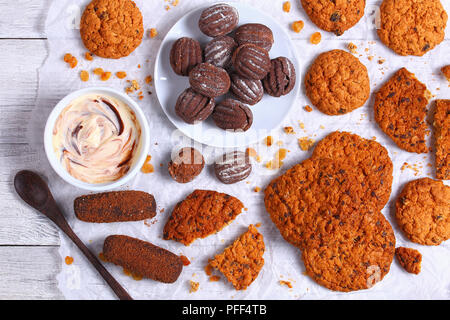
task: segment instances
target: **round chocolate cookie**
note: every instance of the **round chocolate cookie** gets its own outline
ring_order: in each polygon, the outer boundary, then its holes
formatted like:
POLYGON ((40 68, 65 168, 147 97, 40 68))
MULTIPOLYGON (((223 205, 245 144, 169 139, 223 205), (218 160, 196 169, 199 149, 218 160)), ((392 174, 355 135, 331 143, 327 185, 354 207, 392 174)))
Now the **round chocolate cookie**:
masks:
POLYGON ((306 270, 306 274, 319 284, 331 290, 346 292, 367 289, 380 282, 389 271, 395 252, 395 236, 392 227, 382 214, 377 212, 362 215, 360 219, 349 228, 344 228, 333 234, 325 236, 320 245, 307 247, 302 250, 302 257, 306 270))
POLYGON ((317 143, 311 159, 318 159, 322 158, 333 159, 338 159, 348 164, 353 167, 360 168, 365 180, 363 188, 364 192, 363 197, 363 202, 373 207, 380 212, 386 204, 390 197, 393 178, 393 165, 387 150, 382 145, 375 141, 363 138, 355 134, 337 131, 330 134, 317 143))
POLYGON ((219 36, 210 41, 206 46, 204 52, 205 62, 210 63, 218 67, 226 69, 231 65, 231 60, 233 52, 237 48, 237 44, 234 39, 228 36, 219 36))
POLYGON ((244 78, 236 73, 231 75, 231 89, 232 93, 236 96, 236 98, 242 102, 250 105, 254 105, 260 101, 263 97, 264 93, 264 89, 261 80, 253 80, 244 78))
POLYGON ((247 106, 236 100, 230 99, 226 99, 215 107, 212 117, 217 126, 225 130, 236 130, 247 131, 251 126, 253 122, 253 115, 251 111, 247 106))
POLYGON ((427 153, 428 149, 425 138, 428 132, 428 128, 425 120, 427 113, 428 100, 431 95, 424 84, 419 81, 415 76, 406 69, 402 68, 395 73, 380 89, 375 95, 374 112, 376 121, 384 132, 401 148, 409 152, 423 153, 427 153))
POLYGON ((250 174, 252 170, 252 166, 250 162, 249 156, 247 153, 239 151, 235 151, 233 152, 225 153, 218 159, 215 161, 214 168, 216 176, 222 183, 227 184, 233 184, 243 180, 247 178, 250 174))
POLYGON ((201 31, 208 36, 215 37, 224 35, 228 34, 234 30, 237 25, 239 21, 239 14, 235 8, 227 4, 220 3, 212 6, 204 10, 201 15, 198 24, 201 31))
POLYGON ((192 88, 196 91, 208 97, 214 98, 225 94, 229 91, 230 85, 230 78, 227 72, 223 69, 215 66, 209 63, 201 63, 192 69, 189 75, 189 81, 192 88))
POLYGON ((382 42, 398 54, 404 56, 408 55, 421 56, 432 49, 444 40, 445 32, 448 16, 439 0, 384 0, 380 8, 380 27, 377 31, 382 42))
POLYGON ((428 177, 408 182, 401 192, 396 202, 396 218, 399 225, 409 239, 413 242, 424 245, 438 245, 450 238, 450 187, 445 185, 442 181, 433 180, 428 177))
POLYGON ((178 153, 175 158, 170 161, 168 165, 168 169, 169 173, 174 180, 179 183, 186 183, 190 182, 196 178, 200 174, 203 169, 205 165, 205 161, 202 155, 199 151, 194 148, 188 147, 180 149, 178 153))
POLYGON ((368 99, 370 94, 370 82, 367 69, 358 59, 348 52, 341 50, 333 50, 321 54, 317 57, 308 71, 305 77, 305 83, 306 93, 312 104, 316 106, 322 112, 329 115, 341 115, 352 111, 364 105, 368 99))
POLYGON ((258 80, 262 80, 267 74, 270 70, 271 66, 270 58, 268 52, 264 49, 255 45, 251 44, 245 44, 238 47, 235 51, 232 58, 233 65, 237 73, 243 77, 249 79, 258 80))
POLYGON ((177 40, 173 45, 170 52, 170 63, 172 68, 175 73, 181 76, 188 76, 190 71, 199 64, 203 62, 203 55, 200 43, 196 40, 188 37, 184 37, 177 40))
POLYGON ((208 118, 212 113, 214 109, 215 103, 214 99, 201 95, 203 94, 198 93, 191 88, 188 88, 180 94, 177 100, 175 107, 176 114, 187 123, 194 124, 202 121, 208 118))
POLYGON ((270 28, 262 24, 252 23, 248 23, 250 24, 245 24, 241 26, 236 30, 235 35, 235 39, 239 46, 246 44, 252 44, 262 48, 266 50, 266 51, 270 51, 273 44, 274 40, 273 34, 270 28))
POLYGON ((144 32, 142 13, 133 1, 129 0, 116 1, 114 0, 93 0, 85 9, 81 18, 80 25, 80 30, 81 38, 86 48, 91 52, 101 57, 116 59, 127 56, 137 48, 141 44, 144 32))
POLYGON ((269 72, 263 80, 263 84, 265 91, 270 95, 275 97, 279 97, 287 94, 294 88, 296 81, 296 76, 295 67, 289 59, 285 57, 279 57, 271 60, 271 67, 269 72))
POLYGON ((323 30, 335 33, 338 37, 341 35, 347 30, 357 24, 364 14, 366 0, 347 0, 343 1, 327 0, 300 0, 305 11, 313 23, 323 30))

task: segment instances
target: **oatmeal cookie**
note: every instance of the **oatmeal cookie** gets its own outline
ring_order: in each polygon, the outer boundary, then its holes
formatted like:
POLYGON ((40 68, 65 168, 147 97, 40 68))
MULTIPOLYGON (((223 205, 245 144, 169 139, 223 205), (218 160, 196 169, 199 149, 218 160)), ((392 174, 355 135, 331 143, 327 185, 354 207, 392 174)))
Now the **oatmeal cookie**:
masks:
POLYGON ((327 232, 331 233, 352 224, 352 219, 357 217, 360 208, 365 206, 363 199, 365 178, 361 170, 341 161, 329 159, 307 159, 289 170, 284 174, 272 181, 265 190, 265 206, 272 220, 279 230, 284 239, 290 243, 300 248, 308 247, 312 243, 320 240, 321 234, 327 232))
POLYGON ((339 159, 347 163, 353 167, 357 167, 361 169, 365 178, 365 182, 367 190, 365 194, 366 202, 373 202, 374 206, 377 210, 381 210, 385 205, 389 199, 391 193, 393 165, 387 150, 376 141, 365 139, 355 134, 337 131, 330 134, 318 143, 313 152, 312 159, 324 158, 333 159, 339 159))
POLYGON ((431 50, 444 40, 445 32, 448 16, 439 0, 384 0, 380 8, 380 27, 377 31, 382 42, 398 54, 403 56, 410 55, 421 56, 431 50))
POLYGON ((419 251, 411 248, 399 247, 395 249, 395 252, 398 260, 400 264, 407 272, 415 274, 419 274, 421 270, 422 255, 419 251))
POLYGON ((236 290, 245 290, 257 277, 264 264, 264 260, 263 256, 265 248, 263 237, 253 225, 250 225, 247 231, 243 234, 230 246, 225 249, 222 253, 215 256, 214 259, 209 260, 209 265, 223 273, 228 280, 232 283, 236 290))
POLYGON ((196 190, 187 197, 187 198, 176 205, 171 215, 164 228, 164 232, 163 236, 165 240, 174 240, 182 243, 187 246, 191 244, 196 238, 204 238, 223 229, 228 224, 240 214, 243 208, 243 203, 238 199, 232 196, 214 191, 202 190, 196 190))
POLYGON ((395 237, 392 227, 381 213, 378 212, 362 216, 358 223, 353 223, 352 228, 346 228, 344 232, 339 232, 329 237, 322 245, 308 246, 302 250, 302 257, 308 275, 319 284, 329 289, 344 292, 367 289, 379 282, 389 272, 395 250, 395 237))
POLYGON ((443 184, 443 181, 437 181, 427 178, 424 178, 408 182, 398 197, 396 204, 396 218, 399 225, 409 239, 416 243, 424 245, 438 245, 442 242, 450 239, 450 187, 443 184))
POLYGON ((430 94, 425 85, 416 79, 414 74, 410 73, 407 69, 403 68, 394 74, 386 84, 385 83, 376 94, 374 107, 375 119, 383 131, 396 143, 398 147, 410 152, 423 153, 427 153, 428 150, 425 139, 428 130, 425 121, 427 110, 428 101, 430 94))
POLYGON ((450 180, 450 100, 436 100, 436 106, 434 118, 434 131, 436 151, 436 178, 444 180, 450 180))
POLYGON ((323 30, 335 33, 338 37, 341 35, 347 30, 357 24, 364 14, 365 6, 365 0, 351 0, 341 1, 319 0, 300 0, 305 11, 313 23, 323 30))
POLYGON ((450 65, 448 65, 441 68, 442 75, 443 74, 446 78, 450 83, 450 65))
POLYGON ((93 0, 86 8, 81 18, 80 25, 80 32, 83 43, 88 50, 100 57, 116 59, 127 56, 137 48, 141 44, 144 32, 143 21, 142 15, 135 2, 128 0, 93 0))
POLYGON ((333 50, 328 52, 323 53, 316 58, 305 77, 305 83, 306 93, 308 97, 315 106, 324 113, 330 115, 341 115, 352 111, 364 105, 370 94, 370 82, 367 69, 358 59, 348 52, 341 50, 333 50))

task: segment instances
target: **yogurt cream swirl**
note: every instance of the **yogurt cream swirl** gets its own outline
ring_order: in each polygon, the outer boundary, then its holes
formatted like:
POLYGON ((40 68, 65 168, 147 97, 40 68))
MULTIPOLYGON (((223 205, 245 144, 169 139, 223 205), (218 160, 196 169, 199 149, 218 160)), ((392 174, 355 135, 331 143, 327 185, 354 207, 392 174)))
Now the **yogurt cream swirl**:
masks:
POLYGON ((86 183, 96 184, 116 181, 126 174, 133 164, 140 149, 141 128, 135 114, 126 103, 110 96, 97 94, 88 94, 80 97, 71 102, 60 114, 53 129, 53 145, 54 151, 64 167, 71 176, 86 183))

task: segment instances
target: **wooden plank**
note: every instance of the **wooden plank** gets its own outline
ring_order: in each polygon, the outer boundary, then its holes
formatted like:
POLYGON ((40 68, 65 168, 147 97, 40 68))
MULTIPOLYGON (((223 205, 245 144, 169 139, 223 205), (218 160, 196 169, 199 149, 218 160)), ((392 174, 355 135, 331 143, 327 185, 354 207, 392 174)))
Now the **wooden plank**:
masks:
POLYGON ((2 19, 0 19, 0 38, 45 38, 45 22, 48 9, 51 3, 51 0, 13 0, 15 1, 7 0, 0 0, 0 11, 2 14, 2 19))
POLYGON ((51 222, 41 214, 32 209, 21 200, 15 193, 13 186, 13 178, 15 173, 21 169, 32 168, 37 159, 35 154, 27 144, 0 144, 0 163, 2 163, 0 170, 0 245, 59 245, 59 239, 57 230, 51 222))
POLYGON ((38 68, 41 66, 47 55, 45 40, 1 40, 0 61, 0 67, 2 71, 0 74, 0 104, 3 113, 4 106, 13 111, 12 106, 21 106, 20 111, 30 110, 30 106, 34 106, 37 91, 38 81, 38 68))
POLYGON ((65 299, 57 288, 57 283, 56 276, 60 271, 61 261, 58 252, 58 247, 0 247, 0 299, 65 299))

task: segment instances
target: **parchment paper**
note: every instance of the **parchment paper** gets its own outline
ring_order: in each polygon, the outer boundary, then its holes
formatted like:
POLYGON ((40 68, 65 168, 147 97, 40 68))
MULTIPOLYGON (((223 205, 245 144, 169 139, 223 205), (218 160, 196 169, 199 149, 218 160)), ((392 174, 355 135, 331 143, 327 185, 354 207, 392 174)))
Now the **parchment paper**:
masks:
MULTIPOLYGON (((283 126, 293 126, 296 135, 283 134, 282 127, 272 133, 276 141, 283 141, 283 148, 290 150, 281 171, 274 171, 264 168, 264 164, 273 158, 279 146, 265 147, 262 142, 253 146, 264 160, 260 163, 254 162, 252 175, 244 182, 228 186, 219 183, 209 165, 193 183, 181 185, 171 180, 167 172, 167 163, 174 148, 192 143, 188 139, 180 137, 162 111, 152 87, 142 81, 153 72, 153 65, 160 42, 173 24, 188 11, 209 1, 181 0, 176 7, 164 0, 136 1, 144 16, 146 32, 153 27, 157 28, 158 36, 152 39, 146 33, 142 45, 129 57, 118 60, 109 60, 96 57, 91 63, 82 57, 86 51, 80 39, 77 23, 87 1, 59 0, 51 3, 46 23, 48 42, 48 59, 39 71, 39 90, 35 109, 30 120, 28 134, 40 157, 34 169, 48 177, 50 186, 75 232, 96 253, 101 253, 104 238, 111 234, 125 234, 143 239, 189 258, 192 263, 184 269, 177 283, 168 285, 145 279, 137 281, 126 275, 120 267, 110 264, 105 265, 135 299, 450 299, 450 240, 437 247, 420 246, 408 241, 398 228, 391 209, 397 195, 406 182, 424 176, 434 177, 434 154, 418 155, 400 150, 379 128, 373 118, 373 97, 361 108, 349 114, 337 117, 326 116, 315 109, 310 114, 302 108, 310 103, 303 92, 283 126), (423 255, 422 272, 417 276, 406 273, 394 258, 390 273, 372 289, 350 293, 333 292, 318 285, 305 275, 299 250, 285 243, 264 209, 262 192, 253 192, 255 187, 264 188, 270 180, 295 164, 309 157, 311 153, 300 150, 296 139, 307 136, 317 141, 335 130, 351 131, 369 139, 373 137, 387 148, 394 164, 394 177, 391 200, 383 211, 395 230, 398 246, 405 246, 419 249, 423 255), (151 130, 151 154, 155 172, 150 174, 139 174, 132 182, 121 189, 141 190, 154 194, 158 204, 158 214, 152 221, 108 224, 90 224, 76 220, 73 211, 73 198, 87 192, 70 186, 57 176, 49 166, 43 150, 42 139, 45 120, 57 101, 74 90, 90 86, 108 86, 122 90, 127 86, 126 81, 113 77, 107 82, 102 82, 91 73, 90 82, 81 82, 78 75, 81 70, 92 70, 97 67, 113 72, 123 70, 128 73, 128 79, 138 79, 142 86, 145 98, 138 102, 146 114, 151 130), (195 242, 189 247, 162 239, 162 229, 175 204, 197 188, 212 189, 239 197, 248 209, 230 225, 217 234, 195 242), (223 276, 219 282, 209 282, 203 269, 208 259, 219 253, 251 224, 259 223, 266 245, 265 264, 257 279, 246 291, 236 292, 223 276), (79 59, 77 69, 70 69, 63 61, 64 53, 70 53, 79 59), (189 280, 200 282, 200 289, 194 293, 189 293, 189 280), (279 280, 291 281, 293 289, 280 285, 279 280), (416 166, 416 170, 401 168, 405 162, 416 166), (299 128, 299 122, 304 123, 304 129, 299 128)), ((374 26, 379 1, 367 1, 366 15, 359 24, 339 38, 322 31, 322 42, 317 46, 308 42, 311 33, 321 31, 309 21, 298 1, 292 1, 291 13, 282 12, 282 1, 268 1, 248 0, 247 2, 269 13, 288 29, 294 20, 304 20, 305 26, 299 35, 290 31, 299 51, 301 69, 297 70, 298 81, 302 81, 304 72, 319 53, 337 48, 344 50, 349 42, 356 44, 359 58, 368 68, 373 93, 400 67, 406 67, 422 81, 437 98, 450 98, 450 88, 439 72, 440 67, 449 63, 450 47, 448 40, 423 57, 401 57, 394 54, 378 40, 374 26), (386 60, 382 65, 377 62, 381 59, 386 60)), ((61 234, 61 273, 57 276, 59 289, 69 299, 114 299, 114 295, 87 261, 65 236, 61 234), (66 265, 64 259, 67 255, 74 258, 73 265, 66 265)), ((199 145, 209 164, 224 151, 199 145)), ((450 14, 450 2, 442 1, 446 9, 450 14)), ((447 27, 447 40, 450 33, 447 27)))

